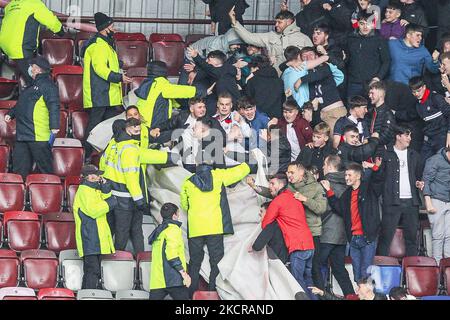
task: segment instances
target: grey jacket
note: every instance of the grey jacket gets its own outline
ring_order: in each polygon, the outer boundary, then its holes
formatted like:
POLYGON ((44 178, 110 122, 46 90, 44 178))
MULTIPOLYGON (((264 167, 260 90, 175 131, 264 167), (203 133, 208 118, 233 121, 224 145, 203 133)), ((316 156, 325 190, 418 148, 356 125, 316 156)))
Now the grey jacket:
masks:
POLYGON ((279 65, 285 62, 284 51, 288 46, 295 46, 301 48, 308 46, 313 46, 311 39, 306 35, 301 32, 299 27, 294 23, 288 26, 281 34, 274 31, 263 33, 254 33, 250 32, 237 21, 233 27, 239 36, 245 43, 259 47, 264 47, 268 50, 269 57, 275 57, 275 62, 274 66, 280 74, 279 65))
MULTIPOLYGON (((322 228, 321 243, 325 243, 337 245, 345 245, 347 242, 344 223, 342 217, 341 217, 332 211, 330 206, 328 206, 327 211, 323 217, 322 215, 322 228)), ((345 172, 337 172, 335 173, 330 173, 325 176, 325 179, 329 181, 332 189, 338 199, 347 188, 345 181, 345 172)))
MULTIPOLYGON (((227 54, 230 50, 229 46, 235 44, 242 44, 244 43, 240 38, 236 31, 230 28, 225 34, 217 36, 211 36, 203 38, 196 42, 191 44, 191 47, 198 51, 200 56, 204 59, 211 51, 219 50, 227 54)), ((186 59, 192 61, 192 59, 185 50, 185 55, 186 59)))
POLYGON ((423 175, 423 180, 425 184, 423 191, 424 195, 436 199, 446 202, 450 202, 450 162, 446 155, 445 148, 442 148, 440 151, 426 161, 425 167, 423 175))

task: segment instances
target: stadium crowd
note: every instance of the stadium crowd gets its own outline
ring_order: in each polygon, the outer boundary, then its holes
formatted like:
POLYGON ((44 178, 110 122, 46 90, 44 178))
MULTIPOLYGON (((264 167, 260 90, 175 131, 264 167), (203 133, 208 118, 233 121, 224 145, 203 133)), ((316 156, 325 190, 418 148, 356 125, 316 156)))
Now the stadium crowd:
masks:
MULTIPOLYGON (((328 292, 322 268, 328 263, 345 296, 355 295, 353 281, 358 284, 357 294, 362 300, 387 299, 375 291, 368 269, 376 255, 387 256, 397 227, 402 225, 407 256, 418 256, 419 209, 426 210, 432 231, 432 256, 438 261, 450 257, 450 33, 448 16, 439 19, 438 46, 430 51, 423 43, 429 32, 425 14, 418 0, 301 0, 302 10, 295 16, 284 1, 275 19, 275 30, 264 33, 253 33, 243 26, 242 15, 248 5, 242 0, 224 16, 222 9, 214 9, 220 35, 209 36, 187 46, 178 85, 169 82, 167 65, 160 61, 149 61, 147 77, 134 92, 138 99, 136 104, 126 108, 126 120, 116 120, 113 125, 113 136, 103 153, 98 168, 89 163, 94 148, 85 140, 86 163, 82 171, 83 182, 77 192, 73 206, 78 254, 84 258, 83 288, 98 288, 101 255, 124 249, 130 238, 135 252, 145 251, 142 227, 143 214, 150 214, 146 171, 149 164, 157 167, 182 166, 192 173, 181 186, 180 207, 167 201, 161 208, 162 222, 149 237, 153 246, 150 299, 163 299, 168 293, 175 299, 189 299, 198 288, 200 268, 207 245, 211 267, 208 290, 215 291, 218 264, 224 255, 224 236, 234 233, 225 189, 245 179, 254 192, 268 200, 261 207, 261 232, 249 250, 249 255, 268 246, 287 267, 310 299, 340 299, 328 292), (179 217, 181 209, 188 214, 188 244, 190 260, 187 266, 179 217), (269 167, 267 185, 257 185, 251 174, 257 173, 260 158, 266 158, 269 167), (354 275, 352 280, 344 265, 347 254, 351 257, 354 275)), ((26 83, 19 96, 17 103, 5 117, 6 122, 17 119, 17 132, 13 155, 13 172, 27 178, 35 161, 38 172, 53 174, 51 145, 59 129, 59 91, 50 76, 51 64, 36 54, 37 27, 40 23, 59 36, 66 30, 56 17, 38 0, 13 0, 6 8, 0 32, 0 48, 17 66, 26 83), (23 24, 23 36, 17 36, 18 24, 23 24)), ((97 33, 83 44, 83 104, 89 115, 86 137, 98 124, 123 112, 122 85, 133 81, 122 69, 115 47, 113 18, 99 12, 94 15, 97 33)), ((403 288, 392 288, 390 299, 411 299, 403 288)), ((439 11, 449 13, 450 1, 441 0, 439 11)))

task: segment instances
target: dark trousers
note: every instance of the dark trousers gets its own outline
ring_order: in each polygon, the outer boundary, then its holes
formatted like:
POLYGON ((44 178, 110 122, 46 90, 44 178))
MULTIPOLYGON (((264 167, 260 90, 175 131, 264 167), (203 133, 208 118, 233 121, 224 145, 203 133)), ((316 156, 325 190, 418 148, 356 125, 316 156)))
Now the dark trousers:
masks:
POLYGON ((320 266, 321 266, 320 261, 320 236, 315 236, 313 237, 314 243, 314 253, 312 261, 312 278, 314 285, 315 286, 321 289, 324 289, 324 283, 321 275, 320 266))
POLYGON ((30 66, 29 61, 32 59, 30 58, 23 58, 25 59, 20 59, 14 60, 17 66, 17 69, 22 77, 23 77, 26 84, 26 86, 30 86, 32 84, 33 80, 29 74, 28 75, 28 70, 30 66))
POLYGON ((200 268, 204 257, 204 251, 203 249, 205 244, 207 245, 211 270, 209 278, 208 290, 213 292, 216 288, 216 279, 219 273, 218 264, 224 255, 224 250, 223 235, 210 235, 208 236, 203 236, 191 238, 188 239, 189 254, 190 258, 189 265, 189 275, 191 276, 191 280, 190 292, 191 296, 198 289, 200 268))
POLYGON ((101 255, 88 255, 83 257, 83 267, 84 271, 82 283, 82 289, 97 289, 101 275, 100 259, 101 255))
POLYGON ((345 296, 351 294, 355 294, 348 272, 345 267, 345 259, 346 245, 339 245, 324 243, 320 243, 320 266, 327 266, 329 261, 331 266, 331 270, 338 283, 342 290, 345 296))
POLYGON ((174 300, 189 300, 189 292, 188 288, 184 286, 179 286, 181 287, 175 287, 159 289, 154 289, 150 290, 150 295, 149 299, 152 300, 163 300, 168 294, 174 300))
POLYGON ((21 175, 25 181, 27 175, 31 172, 32 168, 34 162, 36 162, 37 168, 40 173, 47 174, 53 174, 53 158, 50 145, 47 141, 31 142, 24 142, 16 141, 15 146, 13 150, 12 156, 13 162, 13 172, 21 175))
POLYGON ((445 147, 446 145, 446 132, 445 132, 431 138, 425 137, 426 140, 424 142, 422 146, 422 150, 421 153, 423 161, 425 161, 429 158, 436 154, 440 149, 445 147))
POLYGON ((143 220, 143 212, 139 210, 132 210, 114 209, 114 222, 115 226, 114 230, 115 234, 115 240, 114 245, 116 250, 125 250, 128 240, 131 239, 135 253, 144 252, 144 242, 142 226, 143 220))
MULTIPOLYGON (((89 116, 85 139, 86 141, 89 136, 90 131, 96 126, 103 121, 111 118, 116 116, 120 113, 116 107, 109 106, 105 107, 94 107, 89 110, 89 116)), ((86 158, 90 156, 93 150, 93 148, 90 144, 86 142, 85 144, 86 158)))
POLYGON ((378 251, 380 255, 388 256, 391 243, 395 233, 396 228, 399 226, 400 222, 403 227, 403 232, 405 240, 406 252, 406 256, 415 256, 418 254, 417 233, 419 226, 419 207, 413 205, 412 199, 400 199, 400 206, 388 206, 383 208, 383 212, 381 224, 381 228, 378 251))
POLYGON ((361 83, 353 83, 349 82, 347 86, 347 98, 349 99, 354 96, 359 95, 364 97, 367 96, 367 93, 363 84, 361 83))

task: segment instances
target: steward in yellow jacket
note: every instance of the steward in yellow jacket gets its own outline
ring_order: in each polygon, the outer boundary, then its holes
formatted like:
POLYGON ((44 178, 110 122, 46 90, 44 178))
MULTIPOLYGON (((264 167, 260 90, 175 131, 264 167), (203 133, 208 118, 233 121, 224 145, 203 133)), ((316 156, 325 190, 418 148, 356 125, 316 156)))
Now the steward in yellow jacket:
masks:
POLYGON ((180 106, 174 99, 186 99, 194 97, 196 94, 196 88, 192 86, 171 84, 167 78, 167 67, 165 63, 161 61, 153 61, 148 63, 148 76, 136 90, 135 93, 138 98, 137 106, 141 115, 147 120, 146 125, 150 128, 156 127, 172 117, 172 109, 180 106))
POLYGON ((191 294, 198 288, 198 279, 200 267, 204 256, 203 245, 207 244, 210 260, 211 270, 208 287, 209 290, 215 290, 215 286, 216 278, 219 272, 217 265, 224 255, 223 235, 234 233, 229 205, 226 195, 226 187, 231 185, 241 180, 250 173, 250 167, 245 162, 235 167, 226 169, 213 169, 212 166, 203 164, 197 167, 196 173, 186 180, 182 187, 180 197, 182 209, 186 211, 188 215, 188 241, 190 260, 189 264, 190 268, 189 273, 192 278, 191 294))
POLYGON ((21 73, 24 77, 27 85, 30 85, 32 80, 28 72, 28 60, 35 56, 39 42, 40 25, 44 25, 48 29, 59 36, 64 36, 64 31, 63 26, 56 16, 46 6, 41 0, 12 0, 5 8, 5 12, 0 31, 0 48, 10 59, 15 60, 21 73))
POLYGON ((113 210, 117 204, 117 200, 111 194, 111 185, 105 181, 105 184, 100 176, 102 172, 92 165, 85 165, 82 170, 83 181, 79 187, 75 196, 73 208, 76 230, 76 242, 79 255, 84 261, 84 274, 83 278, 82 289, 96 289, 101 275, 100 270, 100 255, 105 254, 111 254, 115 252, 113 241, 107 219, 108 212, 113 210))
POLYGON ((179 209, 174 203, 165 203, 161 208, 161 214, 163 221, 153 232, 149 238, 149 242, 152 246, 152 259, 150 283, 150 300, 163 300, 168 293, 174 300, 189 300, 189 293, 187 288, 190 284, 190 278, 187 272, 184 244, 181 227, 181 222, 178 221, 179 217, 179 209))

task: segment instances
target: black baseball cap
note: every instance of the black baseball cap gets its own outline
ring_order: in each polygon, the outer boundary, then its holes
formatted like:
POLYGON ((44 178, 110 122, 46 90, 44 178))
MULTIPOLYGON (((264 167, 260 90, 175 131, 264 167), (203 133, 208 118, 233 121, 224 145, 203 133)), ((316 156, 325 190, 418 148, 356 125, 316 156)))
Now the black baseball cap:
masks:
POLYGON ((105 172, 100 170, 94 165, 90 164, 87 165, 85 165, 82 167, 81 174, 83 177, 87 177, 89 175, 93 174, 97 175, 101 175, 105 172))

